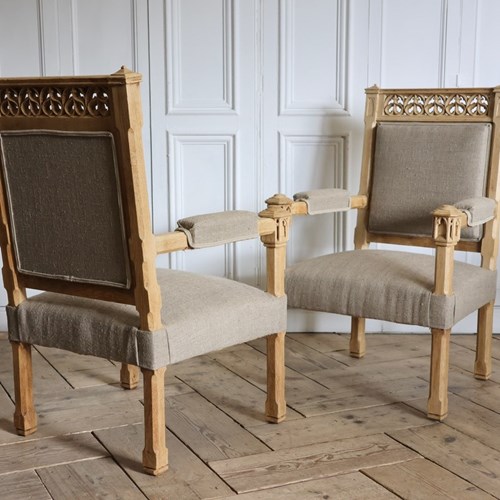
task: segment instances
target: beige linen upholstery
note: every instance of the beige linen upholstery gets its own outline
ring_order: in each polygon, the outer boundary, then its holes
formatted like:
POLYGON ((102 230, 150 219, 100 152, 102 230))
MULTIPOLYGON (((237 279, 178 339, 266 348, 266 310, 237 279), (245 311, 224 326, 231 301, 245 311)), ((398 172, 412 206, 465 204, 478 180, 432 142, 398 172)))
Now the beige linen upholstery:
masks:
POLYGON ((114 142, 112 134, 107 132, 68 132, 37 130, 0 132, 0 161, 5 182, 18 269, 21 273, 82 283, 104 284, 122 288, 129 288, 131 282, 114 142))
MULTIPOLYGON (((432 211, 440 205, 447 204, 452 205, 464 199, 484 196, 486 183, 491 125, 487 123, 384 123, 378 124, 376 131, 376 145, 374 159, 372 192, 370 199, 369 231, 377 233, 430 236, 432 231, 432 211), (433 185, 440 188, 430 189, 433 185)), ((481 227, 463 229, 461 236, 461 240, 478 240, 481 236, 481 227)))
POLYGON ((256 213, 245 211, 227 211, 222 212, 200 215, 184 218, 177 222, 178 226, 177 231, 183 231, 186 235, 190 248, 204 248, 249 239, 255 238, 259 236, 258 225, 259 218, 256 213))
POLYGON ((313 215, 334 212, 345 211, 350 208, 350 196, 347 190, 341 189, 332 188, 328 189, 320 189, 301 192, 294 195, 294 201, 303 201, 307 204, 308 210, 308 214, 313 215))
POLYGON ((311 259, 292 266, 287 270, 286 287, 289 307, 343 314, 435 328, 451 328, 455 323, 495 298, 496 289, 496 272, 459 262, 455 262, 454 285, 454 296, 433 295, 434 275, 434 257, 430 256, 405 252, 374 250, 356 250, 311 259))
POLYGON ((120 304, 45 292, 25 301, 16 308, 8 306, 9 336, 10 340, 51 347, 56 347, 82 354, 88 354, 131 364, 149 369, 153 369, 209 352, 244 342, 286 329, 286 297, 278 298, 248 285, 222 278, 164 269, 158 269, 158 280, 161 288, 163 304, 162 319, 166 329, 153 332, 144 332, 139 329, 139 317, 134 307, 120 304), (106 335, 106 342, 101 341, 106 335))
POLYGON ((462 200, 454 205, 457 208, 463 211, 467 216, 467 223, 469 227, 479 226, 492 219, 495 215, 496 201, 492 199, 483 197, 478 197, 462 200))

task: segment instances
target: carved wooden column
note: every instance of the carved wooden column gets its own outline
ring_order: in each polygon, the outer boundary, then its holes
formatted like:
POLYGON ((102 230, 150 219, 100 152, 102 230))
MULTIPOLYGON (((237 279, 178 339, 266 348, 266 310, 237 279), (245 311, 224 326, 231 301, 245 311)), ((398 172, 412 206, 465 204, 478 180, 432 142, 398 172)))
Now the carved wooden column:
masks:
MULTIPOLYGON (((453 294, 454 248, 460 238, 460 229, 464 215, 461 211, 452 206, 444 205, 434 211, 433 239, 436 246, 434 294, 448 296, 453 294)), ((448 382, 449 360, 449 345, 451 329, 444 329, 432 328, 431 362, 428 407, 428 417, 437 420, 443 420, 448 412, 448 382)))
MULTIPOLYGON (((285 296, 286 245, 289 238, 289 230, 291 222, 291 209, 293 201, 284 195, 277 194, 266 200, 267 208, 258 215, 276 220, 275 232, 260 237, 266 248, 267 258, 267 292, 279 297, 285 296)), ((278 332, 267 337, 267 386, 266 417, 269 422, 278 423, 284 420, 286 415, 284 350, 285 332, 278 332)))

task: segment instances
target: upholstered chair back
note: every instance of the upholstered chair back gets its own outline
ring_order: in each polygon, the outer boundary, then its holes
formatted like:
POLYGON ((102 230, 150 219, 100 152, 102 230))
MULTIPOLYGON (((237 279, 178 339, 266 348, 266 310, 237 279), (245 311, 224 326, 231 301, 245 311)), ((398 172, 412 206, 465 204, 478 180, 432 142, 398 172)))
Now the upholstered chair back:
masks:
POLYGON ((359 210, 355 236, 355 248, 365 248, 371 243, 381 243, 433 247, 433 212, 441 205, 455 205, 480 219, 483 214, 490 214, 487 224, 472 224, 463 228, 456 249, 483 253, 483 266, 495 268, 497 222, 496 214, 491 218, 492 205, 498 202, 498 172, 500 129, 498 125, 500 110, 495 108, 496 96, 500 88, 442 89, 381 89, 375 86, 366 90, 365 127, 360 193, 367 196, 368 204, 359 210))
POLYGON ((31 288, 136 305, 140 314, 142 330, 155 330, 161 327, 161 302, 155 267, 156 250, 150 220, 141 135, 142 120, 139 89, 140 75, 123 68, 113 75, 92 77, 27 78, 5 79, 0 80, 0 181, 2 250, 4 263, 4 280, 9 296, 9 305, 17 305, 25 299, 25 288, 31 288))
MULTIPOLYGON (((453 204, 466 199, 485 196, 490 147, 491 123, 442 123, 398 122, 396 123, 379 123, 376 128, 375 147, 370 208, 368 227, 370 232, 402 235, 431 236, 433 218, 431 212, 443 204, 453 204)), ((481 227, 463 228, 461 238, 476 241, 481 237, 481 227)))
POLYGON ((17 271, 24 274, 81 283, 92 283, 130 289, 130 269, 125 231, 119 175, 113 136, 110 132, 68 132, 39 129, 23 131, 0 131, 1 164, 17 271))

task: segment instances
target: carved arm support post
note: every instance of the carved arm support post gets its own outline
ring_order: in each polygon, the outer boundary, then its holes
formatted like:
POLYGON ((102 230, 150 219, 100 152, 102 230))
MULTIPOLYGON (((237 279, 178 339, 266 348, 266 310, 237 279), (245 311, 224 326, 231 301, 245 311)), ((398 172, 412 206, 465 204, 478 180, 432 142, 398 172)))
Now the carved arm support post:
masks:
MULTIPOLYGON (((436 248, 434 294, 448 296, 453 294, 454 249, 460 238, 460 230, 464 215, 461 211, 452 206, 444 205, 434 211, 433 238, 436 248)), ((448 394, 449 345, 451 329, 444 329, 432 328, 431 368, 428 407, 428 417, 438 420, 443 420, 448 412, 448 394)))
MULTIPOLYGON (((279 297, 285 295, 286 246, 289 237, 289 230, 291 222, 292 208, 293 201, 280 193, 266 200, 267 209, 261 212, 259 216, 275 219, 275 232, 260 237, 266 248, 267 260, 267 292, 279 297)), ((286 412, 285 390, 284 353, 285 332, 277 332, 267 337, 267 386, 266 417, 269 422, 278 423, 284 420, 286 412)))

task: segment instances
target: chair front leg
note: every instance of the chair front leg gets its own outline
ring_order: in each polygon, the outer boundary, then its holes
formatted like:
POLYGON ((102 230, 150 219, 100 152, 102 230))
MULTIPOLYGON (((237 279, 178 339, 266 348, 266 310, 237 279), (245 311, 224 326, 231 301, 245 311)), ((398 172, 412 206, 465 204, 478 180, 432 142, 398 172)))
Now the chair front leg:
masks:
POLYGON ((151 475, 158 475, 168 469, 168 451, 166 445, 165 412, 164 379, 166 367, 154 370, 142 369, 144 381, 144 407, 145 429, 145 446, 143 452, 143 465, 146 472, 151 475))
POLYGON ((120 381, 122 388, 129 390, 135 389, 138 386, 140 373, 138 366, 122 363, 120 373, 120 381))
POLYGON ((15 403, 14 424, 19 435, 26 436, 36 432, 37 428, 37 416, 34 408, 33 393, 33 381, 32 368, 31 345, 18 342, 11 342, 13 357, 15 403))
POLYGON ((365 355, 366 351, 365 321, 365 318, 352 317, 351 320, 350 352, 350 357, 361 358, 365 355))
POLYGON ((441 421, 447 416, 448 410, 448 381, 449 359, 449 348, 451 329, 431 329, 432 337, 431 357, 430 380, 428 407, 428 411, 427 416, 432 419, 441 421))
POLYGON ((265 407, 267 421, 274 423, 279 423, 285 419, 286 415, 285 386, 285 353, 284 349, 285 341, 285 331, 267 336, 267 397, 265 407))
POLYGON ((491 357, 491 350, 492 334, 493 320, 494 302, 490 302, 482 307, 478 310, 478 329, 476 343, 476 355, 474 369, 474 374, 475 378, 483 380, 489 379, 492 370, 491 357))

